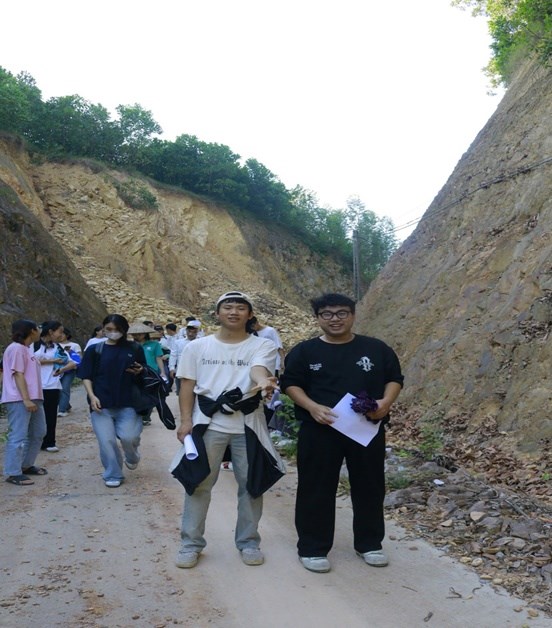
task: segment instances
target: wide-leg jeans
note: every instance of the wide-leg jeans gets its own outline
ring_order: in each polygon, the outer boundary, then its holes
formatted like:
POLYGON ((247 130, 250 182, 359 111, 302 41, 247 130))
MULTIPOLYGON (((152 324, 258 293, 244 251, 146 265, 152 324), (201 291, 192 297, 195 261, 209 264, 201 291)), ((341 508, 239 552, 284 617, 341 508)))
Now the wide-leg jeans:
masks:
POLYGON ((22 474, 22 470, 33 466, 41 447, 42 441, 46 433, 46 422, 42 400, 33 400, 38 409, 32 413, 26 409, 22 401, 4 403, 7 413, 9 430, 4 455, 4 472, 6 476, 16 476, 22 474))
POLYGON ((248 467, 245 434, 230 434, 208 429, 203 436, 211 472, 207 478, 197 487, 192 495, 185 495, 184 507, 181 530, 182 550, 201 552, 206 545, 204 536, 207 513, 211 499, 211 491, 218 478, 221 464, 226 448, 230 445, 232 456, 233 471, 238 485, 238 506, 237 520, 235 532, 235 544, 239 551, 247 548, 258 549, 260 542, 260 536, 258 532, 258 527, 262 512, 263 501, 261 496, 257 498, 251 497, 246 489, 248 467))
POLYGON ((100 458, 105 470, 102 476, 104 480, 124 480, 122 467, 123 463, 123 454, 126 461, 130 464, 136 464, 140 459, 139 451, 140 437, 142 430, 142 421, 133 408, 129 407, 121 408, 102 408, 100 412, 95 411, 91 412, 91 422, 99 444, 100 458), (120 448, 116 440, 120 440, 120 448))

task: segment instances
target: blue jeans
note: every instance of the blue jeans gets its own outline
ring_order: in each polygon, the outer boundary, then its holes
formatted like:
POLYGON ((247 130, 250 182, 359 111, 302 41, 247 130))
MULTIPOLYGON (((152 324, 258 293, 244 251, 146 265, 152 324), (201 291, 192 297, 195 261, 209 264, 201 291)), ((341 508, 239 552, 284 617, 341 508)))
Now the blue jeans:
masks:
POLYGON ((246 447, 245 434, 229 434, 208 429, 205 433, 204 440, 211 472, 209 476, 197 487, 192 495, 185 494, 184 510, 182 516, 181 537, 183 550, 200 552, 207 545, 204 536, 206 518, 211 498, 211 491, 218 478, 221 463, 227 446, 230 445, 232 453, 233 472, 238 483, 238 513, 235 534, 235 544, 239 551, 248 548, 258 549, 260 542, 260 536, 258 532, 258 526, 262 513, 263 502, 262 497, 252 498, 246 490, 248 465, 246 447))
POLYGON ((16 476, 22 474, 22 470, 33 466, 42 444, 43 439, 46 433, 46 423, 42 400, 33 400, 38 409, 34 412, 27 410, 22 401, 4 403, 7 413, 9 429, 5 448, 4 463, 4 472, 6 476, 16 476))
POLYGON ((122 408, 103 408, 100 412, 92 411, 91 416, 91 422, 99 444, 100 458, 105 470, 102 476, 104 480, 124 480, 122 468, 123 462, 123 456, 117 442, 119 438, 126 461, 131 464, 137 463, 140 458, 138 448, 140 444, 140 437, 142 429, 142 421, 133 408, 126 407, 122 408))
POLYGON ((75 368, 64 373, 61 379, 62 389, 60 393, 58 412, 68 412, 70 405, 70 396, 72 383, 75 378, 77 373, 75 368))

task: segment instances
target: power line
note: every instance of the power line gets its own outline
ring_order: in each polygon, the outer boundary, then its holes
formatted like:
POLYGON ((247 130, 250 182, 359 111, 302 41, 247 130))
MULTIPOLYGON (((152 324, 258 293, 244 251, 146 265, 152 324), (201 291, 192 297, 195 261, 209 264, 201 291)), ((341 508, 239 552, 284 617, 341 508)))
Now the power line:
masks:
POLYGON ((426 213, 408 222, 393 229, 394 233, 416 225, 423 217, 431 217, 441 213, 471 196, 482 189, 487 189, 493 185, 500 183, 531 171, 539 167, 552 162, 552 157, 548 157, 529 165, 519 168, 508 174, 499 175, 494 179, 483 183, 473 190, 465 193, 460 197, 442 207, 426 213))

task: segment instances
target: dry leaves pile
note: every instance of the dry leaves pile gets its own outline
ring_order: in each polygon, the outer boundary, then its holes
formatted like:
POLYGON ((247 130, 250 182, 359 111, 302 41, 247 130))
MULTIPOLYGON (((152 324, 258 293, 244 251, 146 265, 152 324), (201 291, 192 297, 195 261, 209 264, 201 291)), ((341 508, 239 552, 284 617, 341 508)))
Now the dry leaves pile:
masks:
POLYGON ((424 424, 416 413, 408 413, 398 408, 388 435, 389 448, 387 462, 388 493, 385 505, 406 529, 426 539, 475 569, 483 580, 489 581, 526 601, 532 612, 552 614, 552 505, 551 454, 546 442, 537 456, 524 455, 516 451, 506 434, 498 433, 495 421, 489 418, 475 428, 468 424, 468 415, 446 418, 446 433, 440 421, 424 424))

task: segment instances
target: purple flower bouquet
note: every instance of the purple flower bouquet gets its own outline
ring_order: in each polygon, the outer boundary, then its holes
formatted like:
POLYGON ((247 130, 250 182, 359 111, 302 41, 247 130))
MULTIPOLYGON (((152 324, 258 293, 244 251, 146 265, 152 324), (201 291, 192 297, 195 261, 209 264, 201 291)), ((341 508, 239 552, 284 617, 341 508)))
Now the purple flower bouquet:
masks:
POLYGON ((355 412, 361 414, 368 420, 376 422, 378 421, 373 419, 367 414, 373 412, 374 412, 378 409, 378 405, 376 400, 370 397, 365 391, 359 393, 355 396, 351 402, 351 409, 355 412))

